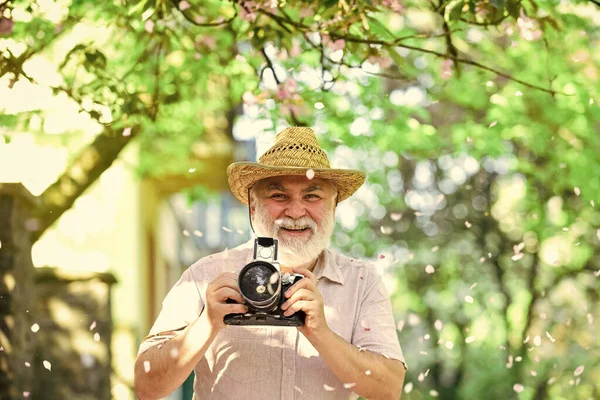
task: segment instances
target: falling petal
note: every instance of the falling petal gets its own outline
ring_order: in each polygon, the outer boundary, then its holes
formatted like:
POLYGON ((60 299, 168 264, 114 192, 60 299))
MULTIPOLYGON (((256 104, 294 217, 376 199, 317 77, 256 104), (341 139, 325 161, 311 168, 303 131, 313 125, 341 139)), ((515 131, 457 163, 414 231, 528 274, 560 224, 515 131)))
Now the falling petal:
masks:
POLYGON ((194 230, 193 234, 198 237, 202 237, 203 235, 203 233, 202 232, 198 230, 194 230))
POLYGON ((581 191, 579 187, 574 187, 574 194, 575 192, 576 196, 579 196, 581 193, 581 191))
POLYGON ((380 254, 379 259, 384 259, 385 257, 385 255, 384 254, 380 254))
POLYGON ((427 377, 430 371, 430 369, 427 369, 425 373, 426 378, 427 377))
POLYGON ((420 354, 422 355, 426 355, 429 354, 425 351, 420 351, 420 354))
POLYGON ((0 250, 2 247, 2 242, 0 240, 0 250))
POLYGON ((430 390, 429 392, 430 396, 434 397, 438 397, 439 395, 439 393, 435 390, 430 390))
POLYGON ((465 225, 468 229, 469 228, 473 225, 468 221, 465 221, 465 225))
POLYGON ((425 334, 424 337, 425 340, 429 340, 430 339, 430 335, 429 334, 425 334))
POLYGON ((533 370, 531 371, 530 372, 532 376, 537 376, 537 372, 533 370))
POLYGON ((308 169, 306 173, 306 177, 310 180, 312 180, 313 179, 315 175, 315 171, 312 169, 308 169))
POLYGON ((35 323, 30 327, 31 331, 35 333, 39 331, 40 328, 38 324, 36 323, 35 323))
POLYGON ((476 336, 470 336, 466 338, 465 341, 468 344, 474 342, 476 338, 474 337, 476 336))
POLYGON ((515 362, 520 362, 522 361, 522 357, 521 356, 517 356, 516 358, 515 356, 515 362))
POLYGON ((591 313, 588 313, 587 316, 587 320, 589 324, 592 324, 593 322, 593 317, 591 313))
POLYGON ((584 371, 584 365, 580 365, 575 369, 574 374, 575 377, 580 376, 584 371))
POLYGON ((520 393, 524 391, 524 386, 522 384, 518 384, 518 383, 513 385, 513 390, 518 393, 520 393))
POLYGON ((177 358, 179 356, 179 352, 178 348, 174 348, 170 350, 170 356, 173 358, 177 358))
POLYGON ((335 388, 330 386, 326 384, 323 385, 323 386, 326 391, 334 391, 335 389, 335 388))
POLYGON ((425 268, 425 272, 428 274, 433 274, 435 272, 435 268, 431 265, 427 265, 425 268))
POLYGON ((513 261, 517 261, 523 258, 524 254, 522 253, 518 253, 520 254, 516 254, 511 257, 511 258, 513 261))
POLYGON ((51 363, 49 361, 45 360, 43 362, 44 369, 45 367, 47 370, 51 371, 51 363))
POLYGON ((423 373, 420 373, 417 379, 418 379, 419 382, 422 382, 425 378, 423 373))
POLYGON ((538 335, 537 334, 534 338, 533 342, 535 346, 540 346, 541 344, 541 337, 538 335))
POLYGON ((393 221, 399 221, 401 219, 402 215, 401 213, 391 213, 390 216, 393 221))
POLYGON ((381 226, 380 229, 380 231, 384 234, 388 235, 392 233, 393 233, 393 228, 388 226, 381 226))
POLYGON ((96 321, 94 320, 90 326, 89 329, 90 331, 94 329, 95 329, 96 325, 96 321))
POLYGON ((181 11, 185 11, 187 9, 191 7, 191 6, 186 0, 182 0, 181 2, 180 0, 178 7, 181 11))
POLYGON ((494 127, 497 123, 497 121, 493 121, 489 126, 489 128, 494 127))
POLYGON ((364 374, 368 376, 371 375, 371 370, 367 370, 364 372, 366 373, 364 374))
POLYGON ((93 337, 94 341, 99 342, 100 340, 100 335, 99 333, 95 333, 93 337))
POLYGON ((148 373, 150 371, 151 367, 150 362, 149 360, 145 360, 143 363, 145 373, 148 373))
MULTIPOLYGON (((131 127, 126 127, 123 131, 122 135, 125 137, 127 137, 131 135, 131 127)), ((153 26, 154 26, 152 21, 150 20, 146 22, 146 27, 151 26, 150 30, 148 31, 151 32, 153 28, 153 26)), ((149 30, 147 29, 146 29, 147 31, 149 30)))
POLYGON ((355 386, 357 384, 353 383, 345 383, 344 386, 344 388, 349 389, 355 386))
POLYGON ((472 297, 468 295, 466 296, 465 297, 465 302, 469 303, 473 303, 474 301, 472 297))
POLYGON ((454 345, 452 341, 448 341, 444 343, 445 347, 449 349, 450 350, 452 350, 454 345))
POLYGON ((28 396, 29 398, 30 392, 23 392, 23 395, 26 399, 28 396))
POLYGON ((244 234, 244 231, 240 229, 239 229, 235 231, 239 234, 244 234))
POLYGON ((481 257, 479 261, 482 262, 486 261, 485 260, 485 257, 481 257))
POLYGON ((404 320, 400 320, 397 324, 397 330, 401 332, 403 329, 405 322, 404 320))
POLYGON ((30 367, 32 365, 28 362, 26 362, 24 363, 26 367, 30 367))
POLYGON ((194 173, 196 170, 196 168, 190 168, 189 170, 188 168, 188 173, 194 173))
POLYGON ((547 382, 548 386, 549 385, 553 384, 556 380, 556 378, 555 377, 551 377, 547 382))
POLYGON ((477 282, 473 283, 470 287, 469 290, 471 290, 475 287, 477 286, 477 282))
POLYGON ((590 200, 590 203, 592 207, 596 207, 595 206, 594 200, 590 200))
POLYGON ((360 323, 361 327, 366 331, 370 331, 371 330, 370 328, 364 320, 361 320, 360 323))
POLYGON ((548 331, 546 331, 546 335, 550 340, 553 344, 556 341, 551 335, 548 331))
POLYGON ((434 322, 434 327, 437 331, 441 331, 442 327, 443 329, 443 324, 441 320, 440 321, 439 319, 434 322))
POLYGON ((223 225, 222 229, 227 232, 229 233, 233 232, 233 230, 224 226, 223 225))
POLYGON ((404 389, 405 393, 407 393, 407 394, 411 392, 413 388, 413 383, 411 382, 409 382, 405 384, 404 389))
POLYGON ((523 343, 525 344, 526 343, 530 340, 530 336, 529 335, 524 339, 523 343))
POLYGON ((600 240, 600 229, 598 229, 596 233, 597 238, 600 240))
POLYGON ((410 313, 408 316, 408 324, 411 326, 415 326, 419 324, 420 323, 420 319, 419 316, 413 313, 410 313))
POLYGON ((433 252, 437 252, 439 250, 439 246, 435 245, 437 246, 435 246, 430 250, 433 252))
POLYGON ((524 94, 520 91, 516 91, 515 94, 516 97, 520 97, 524 94))

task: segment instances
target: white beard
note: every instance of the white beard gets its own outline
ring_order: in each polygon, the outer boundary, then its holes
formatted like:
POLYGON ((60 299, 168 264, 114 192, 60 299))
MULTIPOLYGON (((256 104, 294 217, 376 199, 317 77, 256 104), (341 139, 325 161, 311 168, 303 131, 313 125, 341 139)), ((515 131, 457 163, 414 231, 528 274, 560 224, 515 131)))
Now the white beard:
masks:
POLYGON ((322 225, 318 226, 314 220, 307 216, 302 217, 296 220, 288 217, 276 220, 272 220, 265 208, 257 201, 254 216, 252 219, 256 235, 262 237, 271 237, 279 240, 279 260, 281 264, 287 267, 293 267, 302 266, 315 261, 323 251, 328 247, 335 224, 333 212, 329 211, 324 217, 322 225), (279 236, 279 231, 281 227, 288 228, 300 228, 308 226, 312 232, 309 238, 297 237, 279 236))

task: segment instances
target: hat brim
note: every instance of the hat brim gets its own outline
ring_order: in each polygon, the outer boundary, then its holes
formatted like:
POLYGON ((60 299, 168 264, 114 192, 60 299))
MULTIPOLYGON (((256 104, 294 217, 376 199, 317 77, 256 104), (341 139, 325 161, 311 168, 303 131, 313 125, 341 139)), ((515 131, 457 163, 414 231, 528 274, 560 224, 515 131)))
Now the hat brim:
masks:
POLYGON ((297 176, 306 175, 309 169, 314 170, 314 178, 318 178, 331 180, 338 190, 338 203, 348 198, 361 187, 365 180, 366 174, 362 171, 347 169, 332 169, 328 168, 324 169, 300 167, 278 167, 270 166, 258 163, 244 162, 231 163, 227 169, 228 181, 231 190, 235 197, 244 204, 248 206, 248 189, 252 187, 256 182, 270 177, 281 176, 297 176))

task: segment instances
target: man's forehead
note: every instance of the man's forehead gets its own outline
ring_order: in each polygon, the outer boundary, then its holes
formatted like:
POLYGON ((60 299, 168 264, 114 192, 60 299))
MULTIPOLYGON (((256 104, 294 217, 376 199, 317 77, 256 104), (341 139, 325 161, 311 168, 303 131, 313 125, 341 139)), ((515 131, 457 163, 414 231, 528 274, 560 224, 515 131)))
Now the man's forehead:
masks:
POLYGON ((298 187, 302 189, 310 187, 315 187, 315 189, 321 189, 325 190, 332 187, 332 184, 330 180, 318 178, 309 179, 305 176, 279 176, 277 177, 271 177, 263 179, 258 182, 260 186, 265 189, 269 189, 271 187, 278 187, 289 188, 298 187))

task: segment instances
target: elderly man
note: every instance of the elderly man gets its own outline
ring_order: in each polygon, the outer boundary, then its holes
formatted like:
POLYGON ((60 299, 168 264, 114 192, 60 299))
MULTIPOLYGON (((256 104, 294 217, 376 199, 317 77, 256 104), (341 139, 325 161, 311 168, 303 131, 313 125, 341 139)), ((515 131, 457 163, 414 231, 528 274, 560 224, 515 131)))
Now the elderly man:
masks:
POLYGON ((238 286, 238 272, 254 258, 249 244, 201 259, 185 271, 163 301, 163 307, 148 336, 141 345, 135 367, 135 390, 140 399, 159 399, 174 391, 195 370, 194 392, 196 399, 348 399, 360 396, 371 399, 399 399, 404 378, 405 364, 397 336, 389 296, 379 273, 368 263, 344 256, 328 248, 333 229, 336 205, 353 194, 364 183, 365 173, 352 170, 331 169, 326 154, 320 147, 312 130, 308 128, 292 127, 279 132, 275 144, 255 163, 234 163, 228 167, 229 184, 235 196, 250 208, 251 224, 258 236, 278 238, 280 270, 305 276, 284 292, 287 300, 280 306, 286 317, 300 311, 305 313, 304 325, 296 328, 275 326, 229 326, 224 323, 225 315, 249 312, 238 286))

